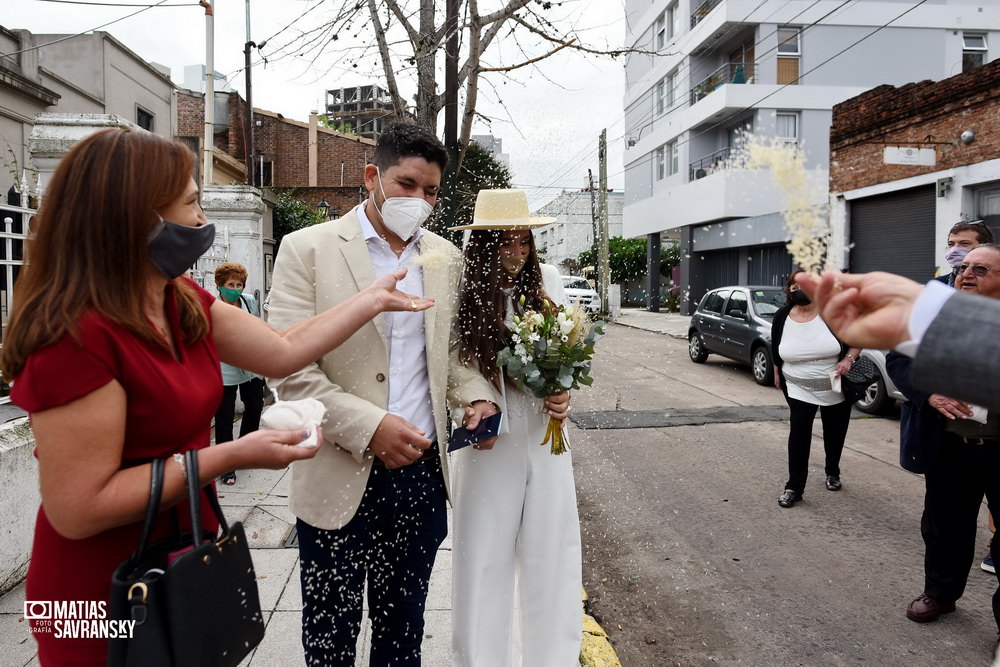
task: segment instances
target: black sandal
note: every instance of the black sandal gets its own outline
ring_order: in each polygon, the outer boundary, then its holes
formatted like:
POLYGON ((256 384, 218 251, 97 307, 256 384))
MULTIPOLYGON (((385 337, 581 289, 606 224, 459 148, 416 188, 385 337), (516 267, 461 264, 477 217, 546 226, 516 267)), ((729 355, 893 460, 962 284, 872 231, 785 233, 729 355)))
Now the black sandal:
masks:
POLYGON ((235 485, 236 481, 236 477, 235 472, 224 473, 220 478, 220 483, 224 485, 231 486, 235 485))
POLYGON ((802 495, 790 490, 786 490, 781 495, 778 500, 779 506, 789 508, 793 506, 798 501, 802 499, 802 495))

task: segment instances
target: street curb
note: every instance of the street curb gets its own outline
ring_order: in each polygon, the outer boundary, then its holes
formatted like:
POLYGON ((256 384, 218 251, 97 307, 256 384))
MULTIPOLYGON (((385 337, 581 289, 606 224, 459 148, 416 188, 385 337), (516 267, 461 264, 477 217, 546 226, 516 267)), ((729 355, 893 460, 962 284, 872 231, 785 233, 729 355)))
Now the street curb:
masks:
MULTIPOLYGON (((584 611, 583 618, 583 634, 580 652, 580 667, 622 667, 616 653, 611 645, 607 634, 594 618, 584 611)), ((584 603, 588 600, 585 589, 582 594, 584 603)))
POLYGON ((687 340, 687 334, 671 333, 671 332, 654 329, 636 323, 624 322, 620 320, 615 320, 613 323, 618 325, 667 336, 681 340, 687 340))

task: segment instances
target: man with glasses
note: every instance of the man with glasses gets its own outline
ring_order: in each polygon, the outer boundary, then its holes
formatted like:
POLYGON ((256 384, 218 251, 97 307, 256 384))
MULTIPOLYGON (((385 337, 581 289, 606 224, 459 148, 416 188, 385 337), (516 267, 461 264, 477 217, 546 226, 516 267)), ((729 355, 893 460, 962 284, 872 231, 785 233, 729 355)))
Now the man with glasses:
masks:
MULTIPOLYGON (((940 394, 928 394, 913 387, 910 381, 911 358, 892 353, 886 363, 890 376, 908 398, 901 421, 901 439, 906 447, 915 439, 929 450, 925 472, 925 501, 920 530, 926 546, 924 563, 925 577, 924 592, 908 605, 906 614, 909 619, 921 623, 934 621, 941 615, 955 610, 955 602, 964 592, 970 567, 974 561, 979 512, 984 494, 994 509, 1000 509, 1000 424, 1000 413, 940 394)), ((955 289, 1000 300, 1000 245, 984 244, 975 247, 964 257, 955 274, 955 289)), ((994 612, 1000 625, 1000 595, 999 591, 994 600, 994 612)))
POLYGON ((938 280, 952 287, 958 275, 958 268, 970 250, 980 244, 993 243, 994 239, 992 232, 983 220, 970 222, 962 221, 954 224, 949 232, 946 244, 945 261, 951 270, 938 276, 938 280))

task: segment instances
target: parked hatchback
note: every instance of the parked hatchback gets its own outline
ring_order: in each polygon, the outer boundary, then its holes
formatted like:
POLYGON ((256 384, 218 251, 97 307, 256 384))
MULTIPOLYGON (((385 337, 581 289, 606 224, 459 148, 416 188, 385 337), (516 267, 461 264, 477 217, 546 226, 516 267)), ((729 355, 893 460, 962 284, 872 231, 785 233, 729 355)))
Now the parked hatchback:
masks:
POLYGON ((569 303, 573 304, 580 303, 589 314, 594 315, 598 313, 601 309, 601 302, 600 297, 592 285, 585 278, 570 276, 561 276, 565 293, 569 303))
POLYGON ((772 320, 774 313, 786 304, 786 297, 781 287, 769 286, 730 286, 712 290, 704 295, 691 318, 688 336, 690 359, 697 363, 704 363, 711 352, 750 365, 754 379, 760 385, 773 384, 773 368, 770 349, 772 320))

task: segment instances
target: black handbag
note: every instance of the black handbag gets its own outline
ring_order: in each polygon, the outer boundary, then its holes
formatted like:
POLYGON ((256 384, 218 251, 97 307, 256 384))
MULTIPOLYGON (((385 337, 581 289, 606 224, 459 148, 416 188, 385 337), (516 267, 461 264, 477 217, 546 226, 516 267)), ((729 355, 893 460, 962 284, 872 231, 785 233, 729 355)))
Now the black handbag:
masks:
POLYGON ((136 621, 131 636, 109 640, 108 665, 114 667, 236 667, 263 639, 265 626, 260 607, 256 578, 242 524, 238 522, 229 525, 222 512, 213 486, 209 484, 203 489, 222 529, 219 536, 202 528, 197 456, 196 451, 187 451, 185 457, 192 530, 149 545, 149 539, 159 508, 163 485, 164 460, 153 461, 148 508, 137 551, 116 569, 112 577, 109 616, 112 620, 136 621))
POLYGON ((867 356, 859 356, 849 371, 841 376, 841 387, 843 395, 848 402, 853 403, 862 398, 870 385, 876 380, 878 373, 874 363, 867 356))

